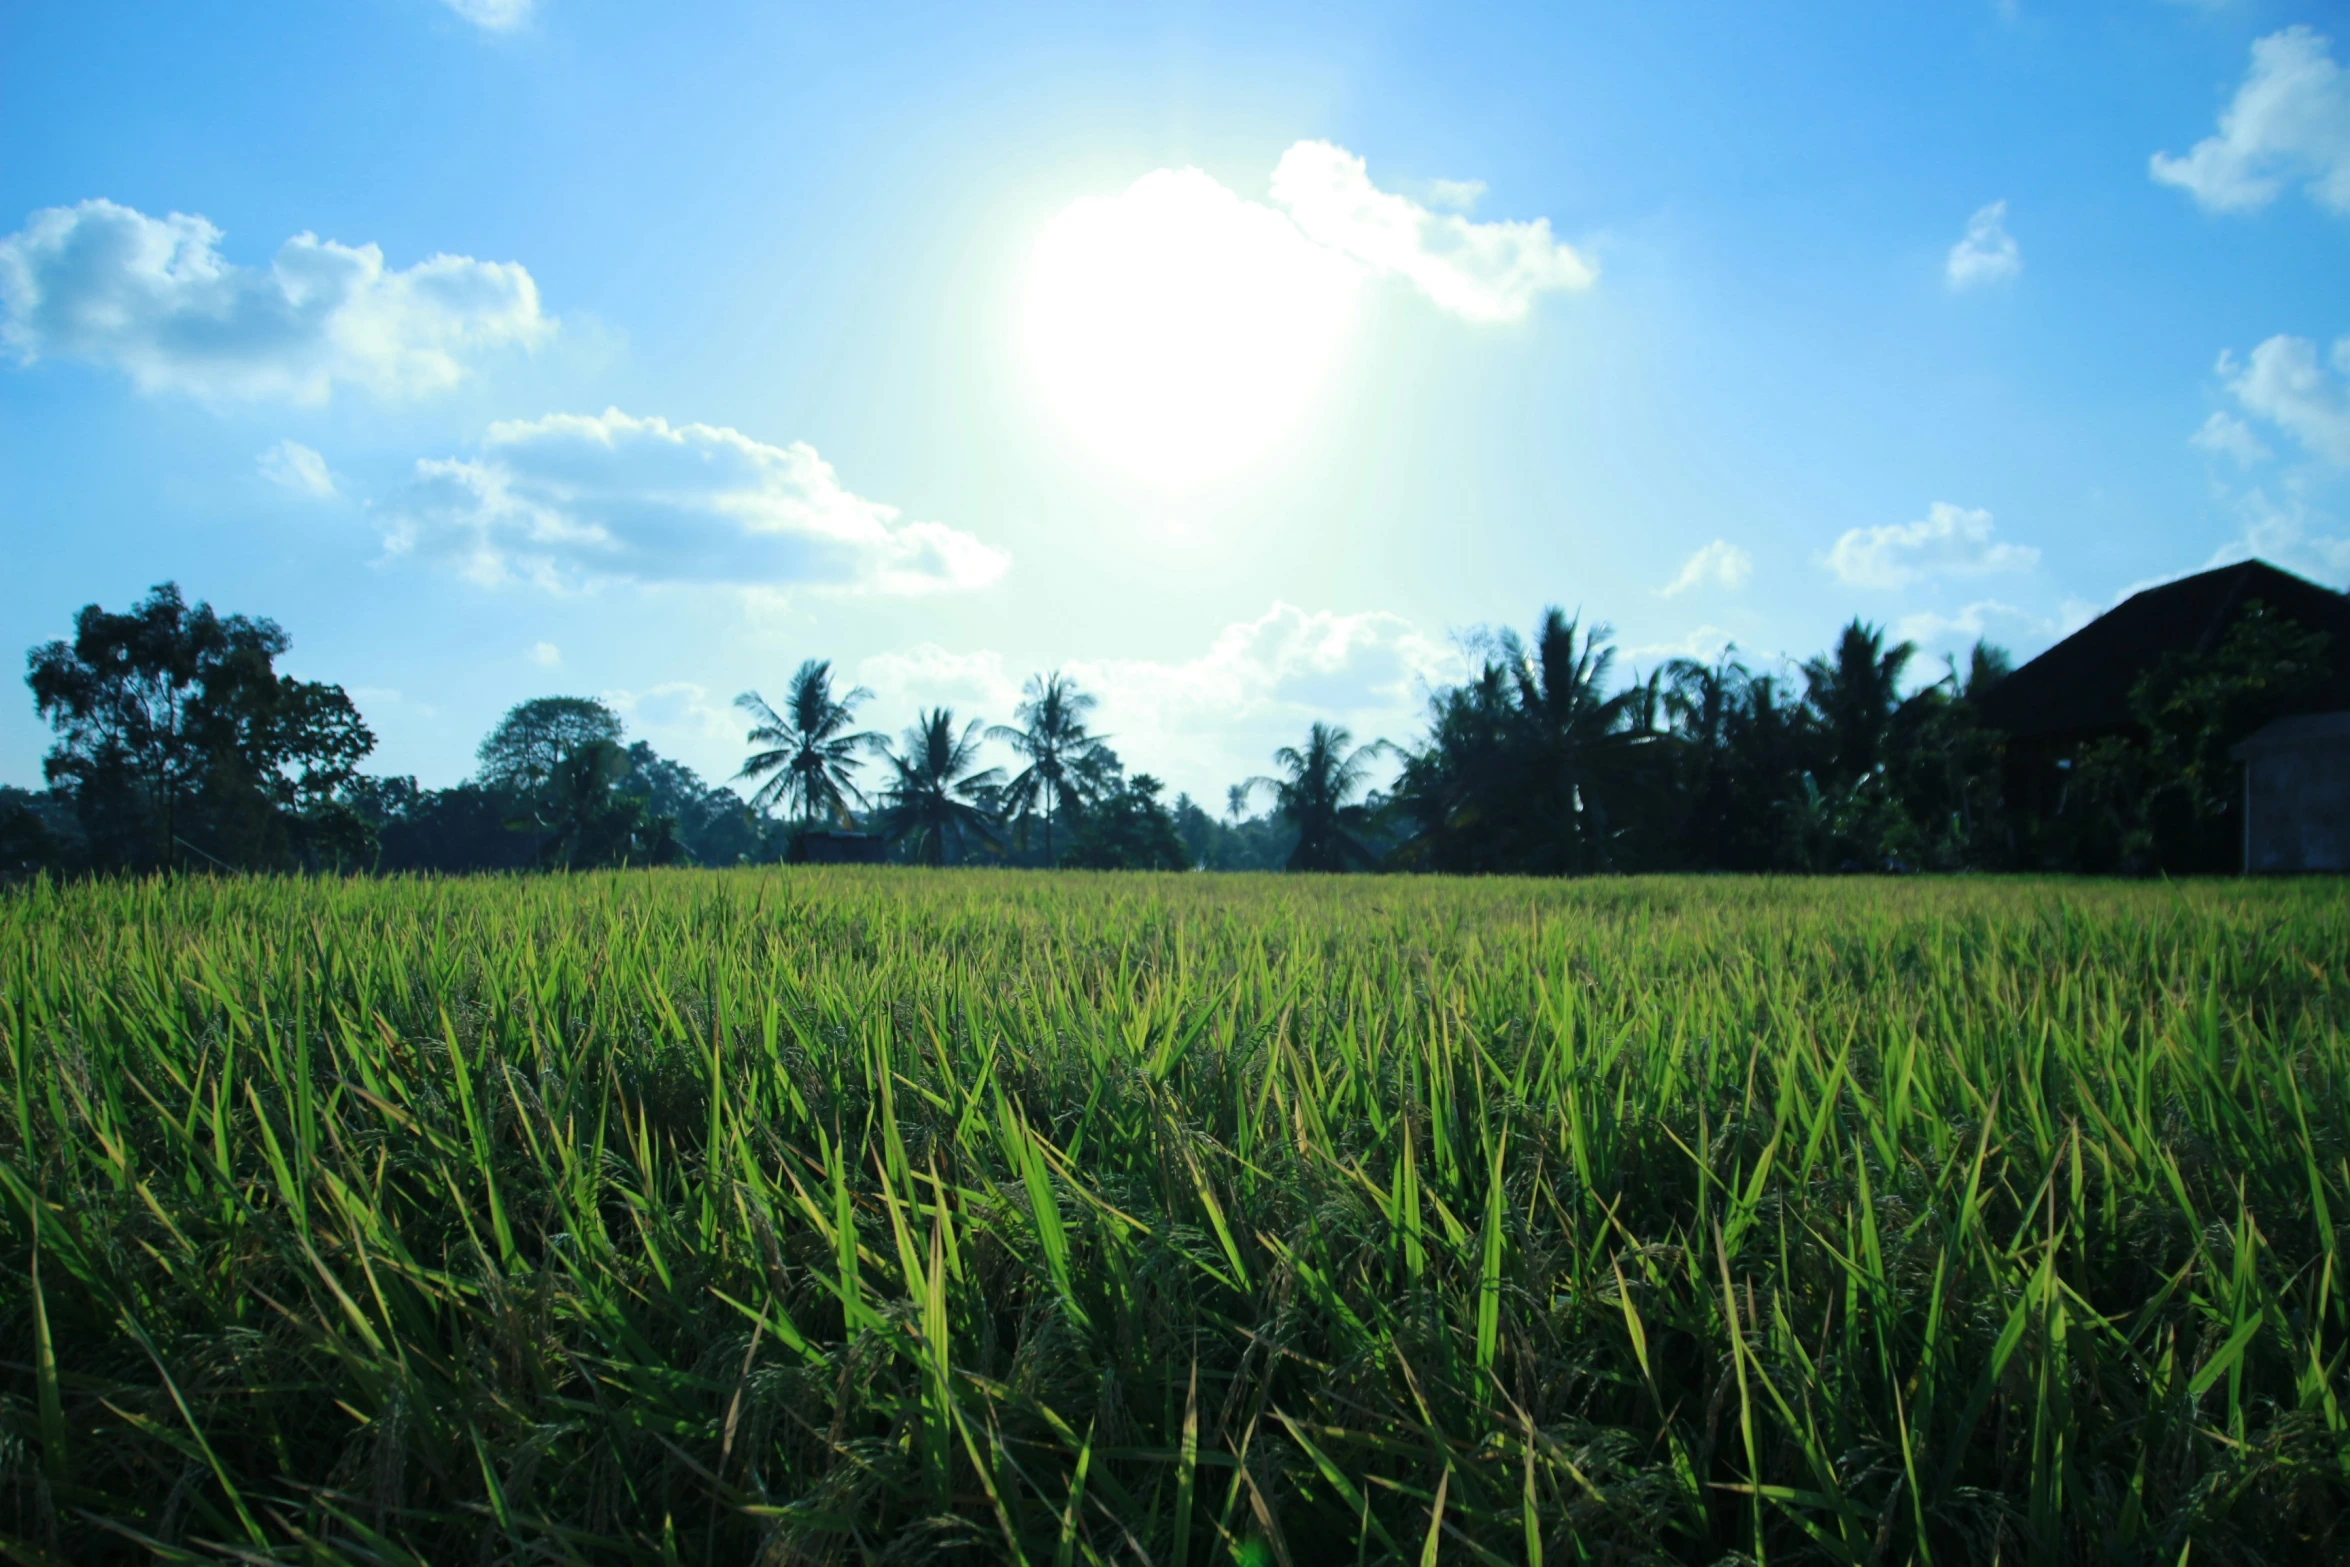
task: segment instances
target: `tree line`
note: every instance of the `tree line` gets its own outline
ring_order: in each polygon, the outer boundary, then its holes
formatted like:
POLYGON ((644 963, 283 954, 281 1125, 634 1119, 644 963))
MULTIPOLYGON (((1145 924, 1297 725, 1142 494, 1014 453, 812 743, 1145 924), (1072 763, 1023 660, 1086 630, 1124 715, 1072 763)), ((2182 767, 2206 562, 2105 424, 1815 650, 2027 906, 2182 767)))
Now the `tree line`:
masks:
POLYGON ((1980 716, 1980 698, 2009 672, 2008 655, 1986 642, 1921 679, 1916 648, 1856 619, 1821 656, 1775 670, 1682 658, 1619 682, 1609 630, 1550 609, 1527 637, 1507 630, 1472 641, 1473 674, 1430 694, 1424 734, 1400 746, 1318 722, 1263 775, 1231 785, 1217 812, 1126 766, 1092 722, 1096 699, 1058 672, 1030 677, 1007 725, 928 707, 895 739, 858 725, 870 691, 840 684, 827 660, 804 661, 772 704, 755 689, 740 696, 748 754, 736 777, 718 786, 626 734, 620 715, 594 699, 549 695, 514 706, 479 744, 475 775, 443 790, 361 770, 376 740, 342 688, 277 672, 291 641, 273 621, 218 613, 166 582, 125 613, 83 608, 70 637, 29 650, 27 684, 53 735, 42 792, 0 788, 0 875, 175 871, 445 872, 776 863, 846 842, 904 863, 1143 869, 1401 870, 1560 875, 1646 870, 1835 871, 2199 868, 2229 793, 2226 746, 2292 703, 2321 661, 2325 640, 2254 609, 2210 657, 2166 660, 2132 690, 2140 733, 2081 747, 2062 807, 2046 820, 2013 818, 2001 789, 2003 739, 1980 716), (1008 749, 1010 765, 989 765, 987 745, 1008 749))

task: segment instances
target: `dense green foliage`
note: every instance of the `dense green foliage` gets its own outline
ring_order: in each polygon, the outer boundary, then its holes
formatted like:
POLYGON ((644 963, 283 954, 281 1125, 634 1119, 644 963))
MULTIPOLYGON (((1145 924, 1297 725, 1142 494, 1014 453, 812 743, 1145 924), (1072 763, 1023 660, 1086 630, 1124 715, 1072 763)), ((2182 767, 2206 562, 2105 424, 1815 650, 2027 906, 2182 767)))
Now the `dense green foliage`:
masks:
POLYGON ((1549 609, 1527 639, 1507 630, 1472 634, 1470 677, 1430 692, 1423 735, 1400 746, 1321 721, 1272 755, 1276 773, 1231 786, 1225 820, 1135 774, 1089 722, 1097 700, 1060 672, 1030 676, 1008 726, 925 709, 897 743, 854 725, 870 691, 837 686, 828 660, 803 660, 778 707, 744 691, 747 799, 624 737, 622 717, 596 698, 545 696, 516 704, 480 744, 476 777, 438 791, 356 770, 374 743, 343 691, 271 674, 288 641, 273 623, 191 610, 169 583, 125 616, 85 606, 73 642, 33 648, 27 662, 37 709, 56 732, 45 797, 0 786, 0 878, 171 868, 190 852, 211 869, 399 872, 753 865, 810 858, 808 833, 852 831, 866 840, 812 857, 1031 868, 1389 870, 1525 875, 1706 870, 1794 872, 2002 869, 2199 873, 2236 869, 2242 842, 2234 745, 2274 718, 2330 703, 2326 637, 2250 599, 2216 647, 2166 654, 2137 672, 2119 727, 2011 748, 1982 707, 2009 671, 2005 652, 1980 642, 1939 678, 1920 678, 1914 646, 1855 619, 1826 653, 1780 672, 1680 658, 1620 681, 1610 632, 1549 609), (1399 764, 1390 790, 1368 787, 1388 757, 1399 764), (983 745, 1009 747, 1013 766, 989 765, 983 745), (1273 801, 1266 816, 1247 814, 1260 787, 1273 801))
MULTIPOLYGON (((275 670, 291 641, 276 623, 187 605, 175 584, 163 584, 128 612, 116 614, 90 604, 75 616, 74 636, 29 650, 26 679, 38 714, 58 736, 44 763, 48 782, 71 803, 87 860, 106 869, 146 870, 196 862, 261 869, 341 864, 366 832, 352 811, 337 799, 375 740, 341 687, 297 680, 275 670)), ((48 825, 20 806, 1 827, 0 875, 17 859, 39 864, 53 857, 48 825)))
POLYGON ((2340 886, 1133 877, 810 869, 441 881, 188 880, 31 886, 0 907, 0 1528, 18 1559, 550 1560, 1505 1561, 2321 1561, 2350 1555, 2340 1218, 2350 1211, 2350 904, 2340 886))

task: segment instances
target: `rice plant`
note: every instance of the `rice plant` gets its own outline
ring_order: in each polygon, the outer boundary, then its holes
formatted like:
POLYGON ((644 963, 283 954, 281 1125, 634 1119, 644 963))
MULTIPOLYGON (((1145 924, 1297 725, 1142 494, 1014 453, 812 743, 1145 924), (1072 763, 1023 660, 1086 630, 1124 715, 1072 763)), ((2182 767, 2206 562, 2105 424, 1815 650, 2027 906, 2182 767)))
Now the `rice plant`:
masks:
POLYGON ((196 880, 30 887, 0 897, 0 1541, 15 1561, 1091 1562, 2298 1562, 2350 1558, 2341 1224, 2350 1207, 2350 903, 2339 884, 1623 880, 1602 883, 948 873, 837 868, 467 880, 196 880))

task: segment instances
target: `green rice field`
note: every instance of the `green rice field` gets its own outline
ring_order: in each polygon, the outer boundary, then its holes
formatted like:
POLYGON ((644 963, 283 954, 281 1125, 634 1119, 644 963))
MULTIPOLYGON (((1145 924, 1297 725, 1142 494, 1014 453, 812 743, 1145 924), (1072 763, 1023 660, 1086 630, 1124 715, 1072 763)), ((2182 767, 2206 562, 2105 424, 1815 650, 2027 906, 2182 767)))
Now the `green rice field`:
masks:
POLYGON ((2350 897, 2341 883, 1629 879, 1578 883, 813 869, 453 880, 104 882, 0 892, 0 1532, 14 1561, 1307 1563, 1332 1562, 2294 1563, 2350 1560, 2350 1278, 2350 897))

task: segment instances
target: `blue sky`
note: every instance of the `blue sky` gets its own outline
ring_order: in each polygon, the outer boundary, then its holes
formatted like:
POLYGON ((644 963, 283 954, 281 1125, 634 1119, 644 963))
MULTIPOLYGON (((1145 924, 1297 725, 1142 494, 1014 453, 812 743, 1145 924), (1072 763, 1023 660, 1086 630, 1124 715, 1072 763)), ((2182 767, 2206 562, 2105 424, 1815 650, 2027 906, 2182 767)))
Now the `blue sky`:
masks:
MULTIPOLYGON (((927 702, 1002 721, 1030 671, 1063 667, 1092 689, 1127 761, 1213 802, 1319 716, 1403 741, 1475 626, 1528 623, 1550 602, 1613 624, 1626 668, 1733 643, 1753 663, 1817 650, 1856 613, 1944 654, 1983 634, 2028 655, 2134 586, 2253 552, 2337 587, 2350 583, 2350 15, 2317 3, 1298 8, 625 6, 610 0, 355 0, 329 7, 26 4, 0 11, 0 638, 14 649, 64 634, 81 603, 124 607, 155 581, 286 626, 296 672, 348 686, 382 740, 375 767, 453 783, 506 705, 548 691, 606 696, 644 739, 721 779, 743 753, 731 697, 821 655, 877 693, 863 717, 894 734, 927 702)), ((0 705, 0 782, 35 784, 47 735, 24 697, 0 705)))

